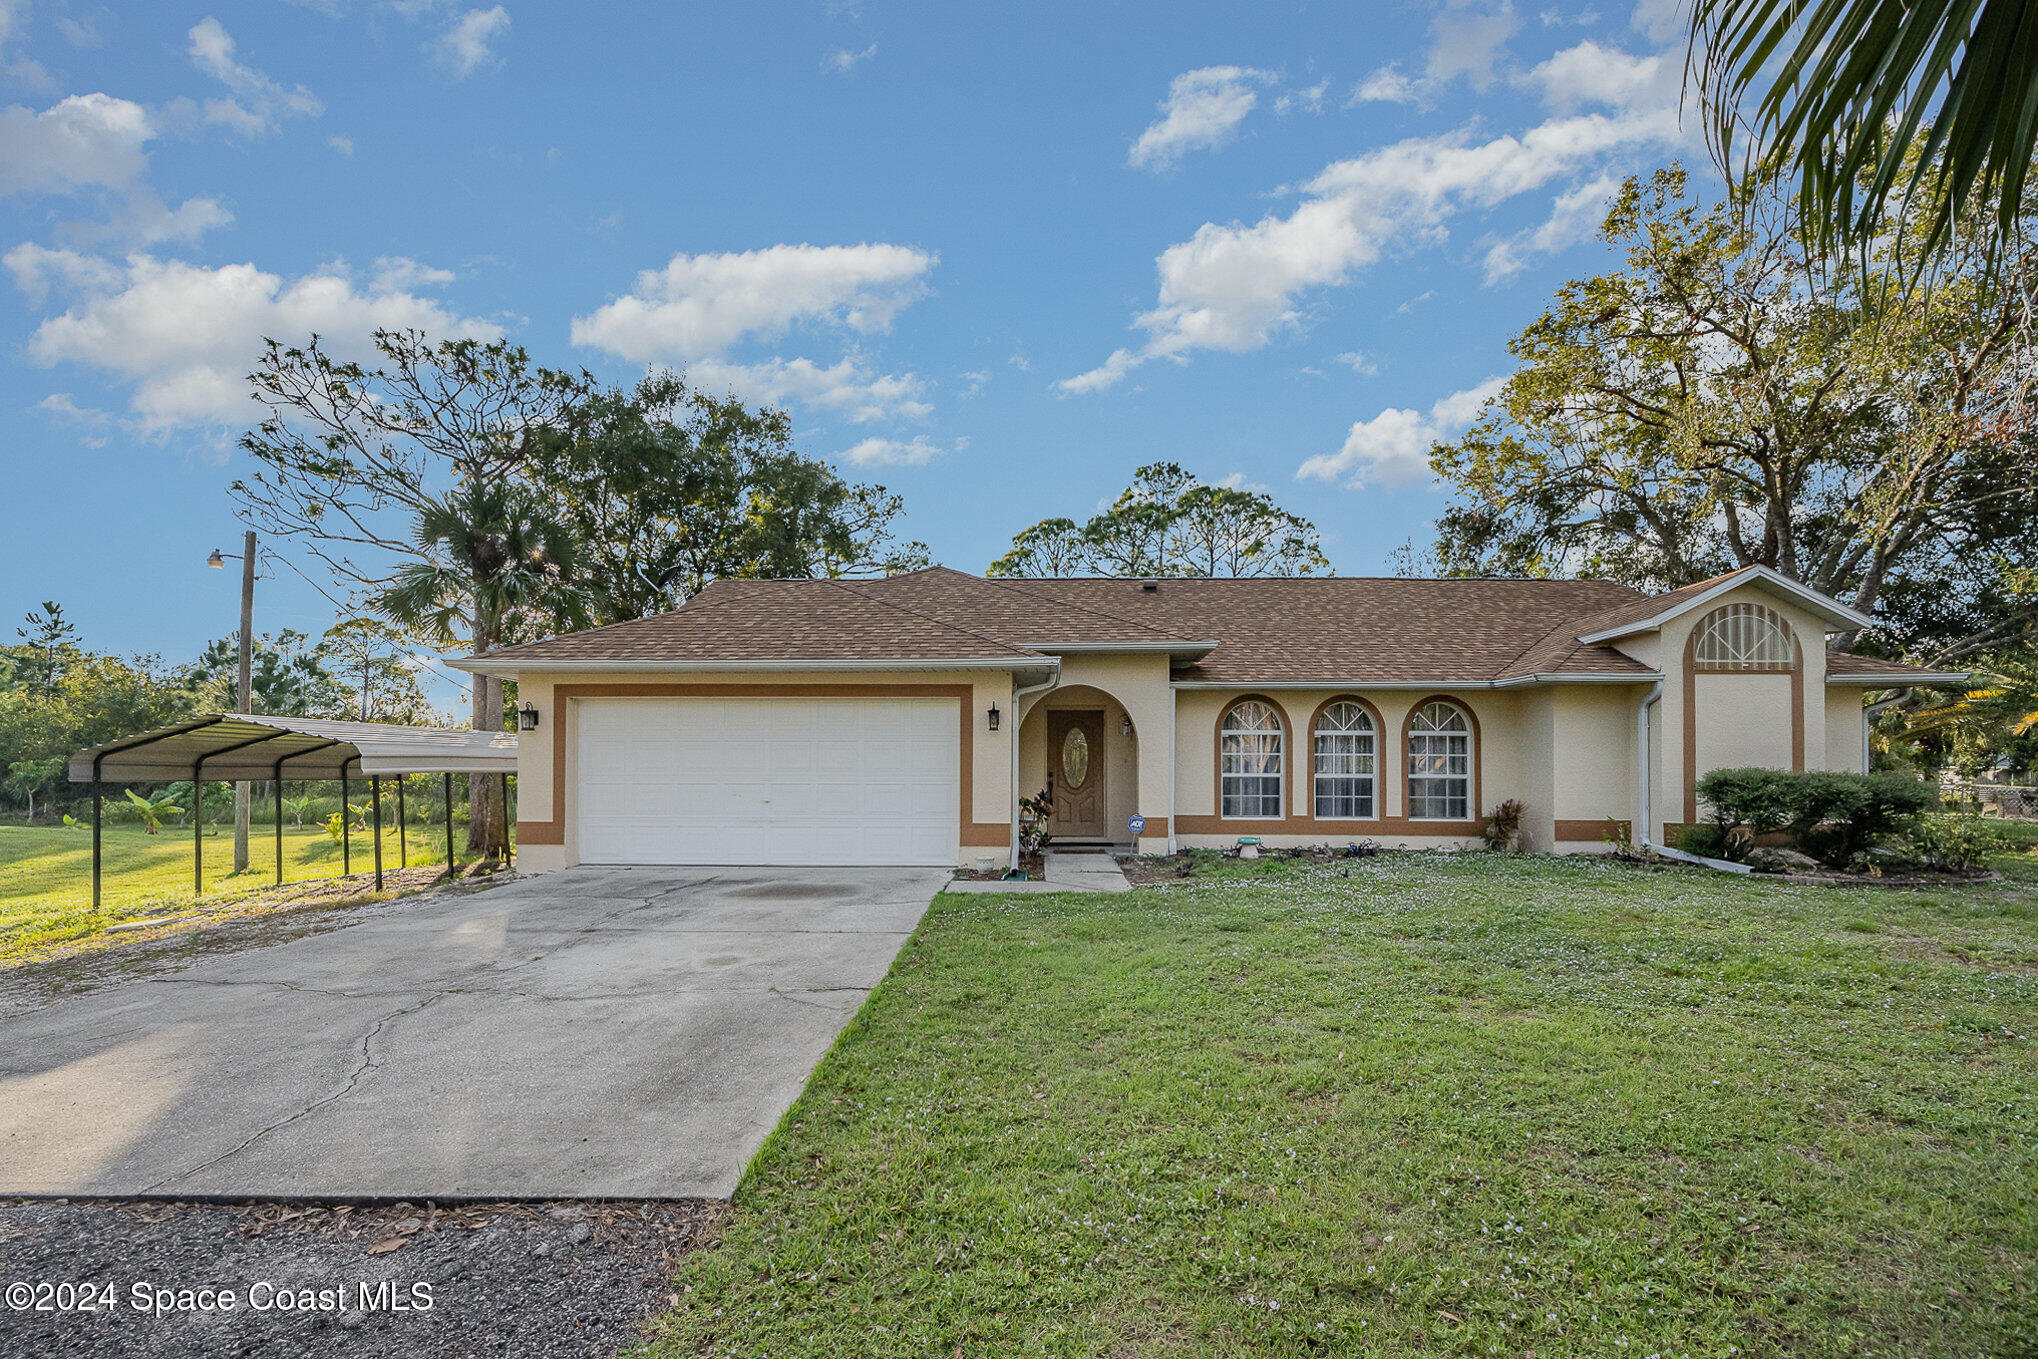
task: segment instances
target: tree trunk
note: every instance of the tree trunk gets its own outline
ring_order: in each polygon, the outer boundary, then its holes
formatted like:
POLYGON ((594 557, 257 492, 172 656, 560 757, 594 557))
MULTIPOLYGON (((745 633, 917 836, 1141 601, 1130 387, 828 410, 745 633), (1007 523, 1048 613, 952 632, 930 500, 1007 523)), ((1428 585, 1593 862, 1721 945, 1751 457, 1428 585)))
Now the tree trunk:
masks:
MULTIPOLYGON (((470 817, 467 847, 470 853, 485 859, 499 860, 507 857, 508 839, 506 816, 493 776, 468 777, 470 817)), ((472 726, 475 731, 502 731, 502 688, 500 679, 478 674, 474 677, 472 726)), ((477 656, 488 649, 488 640, 477 627, 475 642, 477 656)))

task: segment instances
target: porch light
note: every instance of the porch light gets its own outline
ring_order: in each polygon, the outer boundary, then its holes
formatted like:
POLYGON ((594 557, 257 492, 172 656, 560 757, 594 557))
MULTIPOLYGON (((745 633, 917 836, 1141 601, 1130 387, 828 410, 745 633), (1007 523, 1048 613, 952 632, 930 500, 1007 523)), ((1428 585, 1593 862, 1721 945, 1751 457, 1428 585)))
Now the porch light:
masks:
POLYGON ((1130 737, 1132 733, 1132 725, 1128 716, 1121 716, 1120 727, 1121 736, 1130 737))
POLYGON ((1001 714, 997 706, 994 702, 987 711, 987 718, 988 730, 995 732, 1000 729, 1001 714))
POLYGON ((539 722, 539 711, 527 701, 518 711, 519 724, 520 730, 529 731, 537 729, 539 722))

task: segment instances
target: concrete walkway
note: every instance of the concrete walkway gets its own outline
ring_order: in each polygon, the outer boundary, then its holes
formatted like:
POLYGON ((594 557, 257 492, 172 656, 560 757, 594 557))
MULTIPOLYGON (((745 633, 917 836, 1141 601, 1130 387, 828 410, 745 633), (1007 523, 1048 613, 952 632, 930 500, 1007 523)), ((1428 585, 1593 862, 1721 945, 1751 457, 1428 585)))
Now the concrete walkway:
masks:
POLYGON ((728 1197, 751 1156, 903 944, 948 876, 946 869, 577 869, 472 894, 414 898, 363 909, 359 924, 210 957, 198 932, 187 964, 0 1016, 0 1194, 362 1198, 728 1197))
POLYGON ((1125 892, 1131 890, 1131 885, 1115 858, 1109 853, 1062 852, 1049 849, 1043 856, 1044 881, 953 881, 944 890, 961 893, 1125 892))

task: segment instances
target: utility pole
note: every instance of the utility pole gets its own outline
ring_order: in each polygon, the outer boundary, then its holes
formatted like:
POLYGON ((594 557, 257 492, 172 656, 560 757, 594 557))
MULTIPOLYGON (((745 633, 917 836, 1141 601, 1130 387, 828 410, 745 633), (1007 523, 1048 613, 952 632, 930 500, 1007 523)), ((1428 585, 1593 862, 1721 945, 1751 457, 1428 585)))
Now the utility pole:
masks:
MULTIPOLYGON (((243 562, 240 621, 238 685, 234 700, 239 712, 254 712, 252 689, 252 624, 254 584, 256 576, 257 535, 251 530, 244 534, 244 550, 239 559, 243 562)), ((251 783, 235 780, 235 873, 244 872, 249 868, 249 836, 251 820, 251 783)), ((231 555, 215 549, 205 562, 208 567, 220 569, 231 555)), ((194 782, 194 801, 200 798, 200 790, 194 782)))
MULTIPOLYGON (((251 713, 255 711, 252 690, 252 623, 257 539, 254 531, 248 530, 244 536, 237 701, 241 711, 251 713)), ((251 783, 243 780, 235 782, 235 834, 234 867, 236 874, 249 869, 249 843, 251 823, 251 783)))

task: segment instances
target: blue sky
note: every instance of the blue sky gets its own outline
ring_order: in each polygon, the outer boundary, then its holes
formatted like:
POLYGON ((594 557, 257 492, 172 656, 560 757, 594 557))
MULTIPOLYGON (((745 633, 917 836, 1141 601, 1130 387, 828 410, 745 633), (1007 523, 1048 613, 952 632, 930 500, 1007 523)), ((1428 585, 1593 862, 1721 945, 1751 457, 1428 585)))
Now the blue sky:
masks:
MULTIPOLYGON (((94 647, 186 657, 235 625, 237 576, 202 569, 205 552, 239 538, 227 489, 256 345, 319 331, 348 353, 379 323, 511 336, 543 360, 624 381, 655 363, 793 410, 801 448, 904 494, 909 532, 949 565, 980 571, 1020 528, 1050 514, 1086 515, 1153 459, 1266 488, 1317 522, 1340 574, 1380 573, 1443 503, 1420 462, 1431 438, 1461 430, 1507 365, 1506 343, 1563 280, 1602 267, 1597 209, 1622 175, 1702 153, 1676 111, 1681 55, 1671 6, 1539 9, 1506 3, 1261 6, 712 5, 369 0, 107 6, 84 0, 0 0, 0 191, 9 548, 0 576, 0 627, 45 598, 60 599, 94 647)), ((333 608, 286 569, 259 592, 257 628, 323 630, 333 608)))

